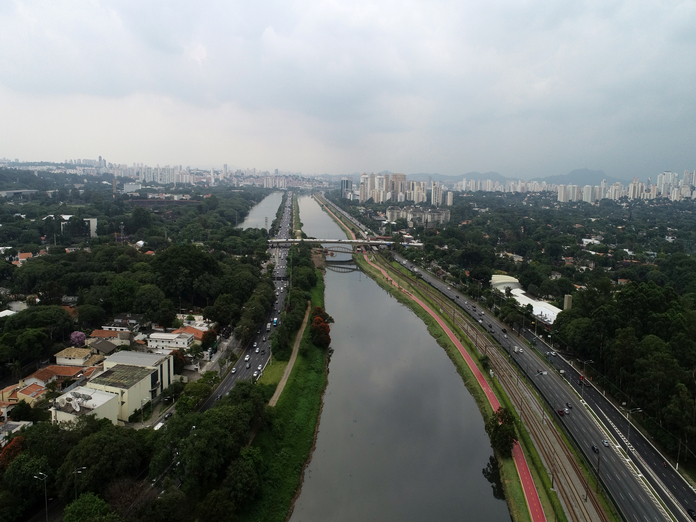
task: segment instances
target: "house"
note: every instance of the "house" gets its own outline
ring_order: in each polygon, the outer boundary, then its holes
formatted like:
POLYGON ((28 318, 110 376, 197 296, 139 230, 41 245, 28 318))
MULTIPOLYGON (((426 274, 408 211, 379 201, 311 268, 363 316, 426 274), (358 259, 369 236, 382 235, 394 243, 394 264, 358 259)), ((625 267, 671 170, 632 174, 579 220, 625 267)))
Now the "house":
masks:
POLYGON ((115 316, 112 322, 102 327, 103 330, 110 331, 119 331, 124 332, 139 331, 143 318, 143 314, 138 314, 122 313, 115 316))
POLYGON ((95 351, 99 354, 106 356, 110 355, 117 349, 117 344, 105 339, 96 339, 90 344, 90 348, 95 351))
POLYGON ((206 330, 202 330, 198 328, 195 328, 191 326, 184 326, 174 331, 173 330, 172 334, 179 334, 183 333, 188 334, 192 334, 194 337, 194 342, 202 342, 203 335, 207 329, 206 330))
POLYGON ((194 341, 194 335, 190 333, 161 333, 157 332, 150 335, 147 340, 147 345, 149 349, 181 350, 190 348, 194 341))
POLYGON ((106 340, 118 346, 122 345, 126 345, 130 346, 132 337, 132 333, 128 331, 110 331, 98 329, 92 331, 88 339, 85 341, 87 345, 91 346, 92 343, 97 340, 106 340))
POLYGON ((75 378, 83 373, 83 367, 69 366, 51 365, 41 369, 19 381, 20 386, 23 387, 33 384, 37 384, 43 387, 47 387, 50 383, 55 381, 62 382, 62 381, 75 378))
POLYGON ((124 422, 128 422, 129 417, 137 410, 156 397, 159 388, 158 371, 150 368, 120 364, 116 364, 87 383, 86 388, 115 394, 118 398, 117 403, 118 408, 117 419, 124 422))
POLYGON ((118 424, 119 402, 119 395, 115 393, 87 387, 83 386, 78 386, 72 390, 58 397, 51 409, 51 418, 52 422, 61 422, 65 421, 72 422, 76 421, 79 417, 89 415, 95 415, 96 419, 107 418, 114 424, 118 424))
POLYGON ((55 354, 57 365, 74 366, 85 366, 87 361, 92 355, 92 350, 88 348, 69 347, 55 354))
POLYGON ((17 260, 16 260, 11 263, 17 266, 21 266, 26 263, 27 260, 33 257, 33 254, 30 252, 27 252, 23 253, 18 253, 17 260))
POLYGON ((29 385, 24 387, 17 391, 17 396, 18 402, 24 401, 28 404, 33 407, 42 399, 48 390, 47 388, 36 383, 33 383, 29 385))
POLYGON ((156 389, 153 388, 153 398, 160 394, 163 389, 171 385, 174 380, 174 369, 173 356, 166 354, 158 354, 127 351, 122 351, 109 356, 104 362, 104 369, 107 370, 117 365, 126 365, 140 367, 155 371, 157 372, 156 389))

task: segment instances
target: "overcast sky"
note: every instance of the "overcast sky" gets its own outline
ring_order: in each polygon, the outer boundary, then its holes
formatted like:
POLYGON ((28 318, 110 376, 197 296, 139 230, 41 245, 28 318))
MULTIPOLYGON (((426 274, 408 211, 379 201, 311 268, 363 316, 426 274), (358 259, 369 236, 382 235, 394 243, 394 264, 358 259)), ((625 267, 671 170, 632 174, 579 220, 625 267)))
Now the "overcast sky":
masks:
POLYGON ((664 170, 696 170, 696 3, 642 0, 616 1, 503 0, 467 1, 235 1, 224 0, 40 1, 1 0, 0 5, 0 157, 55 161, 103 156, 110 162, 251 168, 339 174, 367 171, 424 172, 458 175, 471 171, 496 171, 506 176, 523 178, 561 174, 577 168, 602 169, 610 176, 646 178, 664 170))

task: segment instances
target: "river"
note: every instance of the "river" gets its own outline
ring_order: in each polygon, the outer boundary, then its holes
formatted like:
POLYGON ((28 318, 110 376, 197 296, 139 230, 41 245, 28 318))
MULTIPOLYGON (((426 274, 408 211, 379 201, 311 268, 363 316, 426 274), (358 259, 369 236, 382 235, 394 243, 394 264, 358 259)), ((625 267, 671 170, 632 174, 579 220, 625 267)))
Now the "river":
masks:
POLYGON ((275 218, 283 196, 283 192, 273 192, 252 208, 244 221, 240 225, 241 229, 256 228, 270 228, 275 218))
MULTIPOLYGON (((361 272, 341 273, 326 271, 326 309, 336 320, 331 329, 333 354, 315 451, 306 471, 303 487, 291 518, 291 522, 366 521, 510 521, 506 502, 494 497, 493 488, 482 472, 489 463, 492 453, 480 412, 445 352, 429 334, 425 325, 412 311, 398 302, 361 272)), ((311 237, 342 238, 346 236, 313 199, 303 195, 300 199, 300 212, 304 232, 311 237)))

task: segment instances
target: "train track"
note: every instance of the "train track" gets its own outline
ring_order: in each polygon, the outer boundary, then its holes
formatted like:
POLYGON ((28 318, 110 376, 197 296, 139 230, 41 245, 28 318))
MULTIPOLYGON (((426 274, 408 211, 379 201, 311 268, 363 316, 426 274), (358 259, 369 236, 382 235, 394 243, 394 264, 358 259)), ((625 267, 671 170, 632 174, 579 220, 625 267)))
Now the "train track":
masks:
POLYGON ((608 522, 612 519, 607 515, 596 494, 590 487, 583 470, 544 408, 525 381, 526 377, 518 373, 498 347, 479 329, 477 325, 450 300, 435 290, 426 282, 396 272, 389 263, 380 262, 381 266, 392 274, 395 279, 408 280, 409 284, 438 306, 442 313, 452 318, 454 324, 473 344, 480 353, 488 356, 494 373, 505 390, 534 443, 536 448, 552 478, 552 485, 558 494, 564 507, 568 519, 574 522, 598 521, 608 522))

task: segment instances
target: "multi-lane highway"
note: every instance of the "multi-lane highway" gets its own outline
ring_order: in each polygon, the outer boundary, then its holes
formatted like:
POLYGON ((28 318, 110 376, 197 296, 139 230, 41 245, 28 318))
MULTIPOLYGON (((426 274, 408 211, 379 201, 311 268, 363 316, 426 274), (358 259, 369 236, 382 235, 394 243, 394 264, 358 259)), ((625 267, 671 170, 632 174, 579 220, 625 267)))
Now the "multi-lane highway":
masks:
MULTIPOLYGON (((595 474, 599 473, 606 487, 627 520, 663 520, 671 518, 659 504, 644 481, 645 468, 634 454, 625 451, 626 446, 622 438, 604 416, 601 410, 592 411, 585 408, 581 399, 581 392, 592 410, 601 397, 592 387, 585 386, 583 390, 576 384, 572 385, 558 372, 548 370, 547 364, 564 371, 564 375, 577 384, 577 373, 558 355, 546 355, 546 349, 538 353, 524 345, 490 314, 434 276, 416 267, 401 257, 396 255, 397 260, 412 271, 418 271, 427 282, 449 298, 497 340, 536 386, 551 406, 559 422, 563 423, 591 464, 595 474)), ((667 508, 677 520, 692 520, 687 510, 696 503, 689 498, 693 493, 680 477, 676 476, 676 484, 666 483, 665 489, 676 488, 674 494, 667 496, 659 485, 660 476, 646 475, 655 491, 667 508), (685 502, 680 501, 678 495, 684 498, 685 502), (677 498, 679 506, 672 499, 677 498)), ((615 415, 614 425, 620 430, 627 428, 626 420, 609 404, 615 415)), ((664 467, 661 457, 653 457, 654 465, 666 472, 675 470, 664 467)), ((636 430, 631 430, 631 443, 635 446, 640 435, 636 430)))
MULTIPOLYGON (((259 378, 266 367, 270 363, 271 353, 270 338, 276 325, 280 323, 283 304, 288 291, 287 257, 289 245, 283 244, 272 248, 271 254, 274 267, 273 277, 275 288, 276 300, 264 323, 259 327, 258 331, 240 356, 237 362, 209 399, 202 405, 202 410, 206 410, 212 407, 216 401, 229 392, 239 380, 255 380, 259 378)), ((292 217, 292 192, 288 192, 276 239, 290 239, 292 217)))

